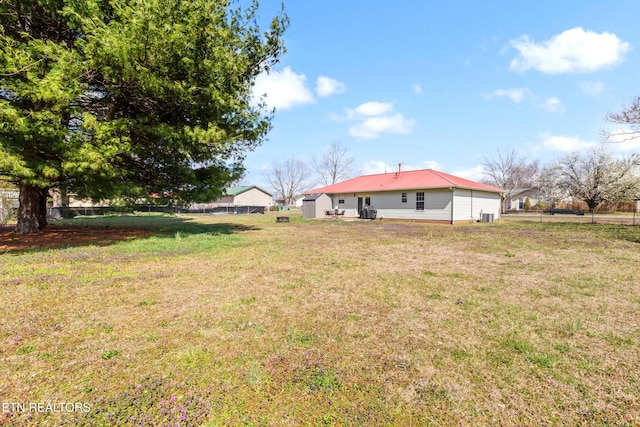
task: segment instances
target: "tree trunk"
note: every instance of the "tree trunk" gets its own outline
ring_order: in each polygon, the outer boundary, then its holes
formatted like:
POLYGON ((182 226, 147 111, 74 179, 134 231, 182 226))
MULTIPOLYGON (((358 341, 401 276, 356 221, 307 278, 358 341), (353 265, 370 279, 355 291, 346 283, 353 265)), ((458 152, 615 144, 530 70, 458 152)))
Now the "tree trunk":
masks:
POLYGON ((39 187, 28 184, 19 184, 19 199, 18 218, 16 232, 20 234, 31 234, 38 233, 47 225, 46 218, 46 198, 47 190, 39 187))
POLYGON ((48 188, 39 188, 40 192, 39 196, 38 217, 39 229, 42 230, 48 225, 47 218, 47 204, 48 188))

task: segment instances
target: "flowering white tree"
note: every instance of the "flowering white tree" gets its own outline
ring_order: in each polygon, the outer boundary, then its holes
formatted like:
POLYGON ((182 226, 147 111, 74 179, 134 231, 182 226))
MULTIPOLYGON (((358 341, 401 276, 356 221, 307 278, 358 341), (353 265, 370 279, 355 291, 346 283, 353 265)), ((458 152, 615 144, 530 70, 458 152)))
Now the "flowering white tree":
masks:
POLYGON ((558 161, 543 167, 534 179, 535 185, 538 189, 538 198, 546 204, 551 210, 560 202, 570 196, 566 183, 561 179, 562 175, 562 170, 558 161))
POLYGON ((640 194, 640 177, 637 170, 640 165, 640 157, 637 153, 621 158, 615 158, 608 149, 601 147, 583 153, 571 153, 562 157, 553 165, 545 169, 546 176, 541 175, 541 190, 552 198, 568 195, 584 201, 592 211, 605 202, 614 202, 638 198, 640 194))

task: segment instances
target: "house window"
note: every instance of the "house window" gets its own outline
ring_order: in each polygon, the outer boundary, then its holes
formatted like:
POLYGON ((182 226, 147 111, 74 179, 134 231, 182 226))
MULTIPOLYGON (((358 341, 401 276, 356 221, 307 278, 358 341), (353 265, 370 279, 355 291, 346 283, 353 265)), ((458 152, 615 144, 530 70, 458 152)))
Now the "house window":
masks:
POLYGON ((416 195, 416 210, 423 211, 424 209, 424 192, 417 192, 416 195))
POLYGON ((344 204, 345 202, 345 200, 343 199, 339 199, 338 202, 340 204, 344 204))
POLYGON ((402 193, 401 196, 401 202, 403 203, 407 203, 407 193, 402 193))

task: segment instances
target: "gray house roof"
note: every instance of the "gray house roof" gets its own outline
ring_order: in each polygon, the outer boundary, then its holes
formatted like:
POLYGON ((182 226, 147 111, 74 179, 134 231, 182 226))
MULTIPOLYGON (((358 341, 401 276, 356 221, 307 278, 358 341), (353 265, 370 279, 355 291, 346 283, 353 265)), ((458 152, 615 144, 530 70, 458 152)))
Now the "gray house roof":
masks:
POLYGON ((319 194, 310 194, 305 196, 303 200, 303 202, 306 201, 314 201, 325 194, 326 193, 321 193, 319 194))

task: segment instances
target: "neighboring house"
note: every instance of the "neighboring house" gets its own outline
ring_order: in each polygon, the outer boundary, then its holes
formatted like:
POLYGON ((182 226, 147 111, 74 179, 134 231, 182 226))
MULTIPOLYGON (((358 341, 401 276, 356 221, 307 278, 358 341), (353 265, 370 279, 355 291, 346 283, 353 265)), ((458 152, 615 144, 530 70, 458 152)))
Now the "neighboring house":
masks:
POLYGON ((376 209, 378 218, 417 220, 421 221, 454 223, 460 221, 499 219, 501 204, 501 189, 430 169, 426 169, 362 176, 307 192, 307 194, 326 194, 331 200, 331 206, 345 212, 345 217, 358 217, 363 208, 368 205, 376 209))
POLYGON ((528 188, 523 188, 515 189, 510 196, 506 197, 505 205, 506 211, 515 211, 524 210, 525 201, 528 197, 532 207, 536 205, 540 201, 539 196, 539 189, 536 187, 530 187, 528 188))
POLYGON ((202 203, 192 204, 190 208, 193 209, 231 208, 236 207, 261 207, 266 209, 273 204, 273 198, 271 194, 256 186, 240 186, 236 187, 227 187, 224 191, 225 195, 213 202, 209 203, 202 203))
POLYGON ((84 208, 101 207, 103 208, 111 206, 109 201, 94 202, 90 199, 84 199, 78 198, 75 194, 63 192, 57 188, 49 189, 49 194, 51 198, 52 202, 51 206, 55 208, 65 207, 66 208, 84 208))
POLYGON ((275 204, 279 205, 280 206, 295 207, 299 208, 303 206, 303 199, 305 198, 305 194, 301 194, 293 197, 293 201, 291 203, 287 204, 286 205, 285 200, 283 197, 279 197, 275 199, 275 204))
POLYGON ((0 188, 0 224, 3 224, 10 216, 12 212, 18 209, 18 205, 19 191, 6 188, 0 188))
POLYGON ((306 196, 305 194, 301 194, 294 197, 295 201, 295 207, 301 208, 302 206, 303 208, 303 202, 306 196))

